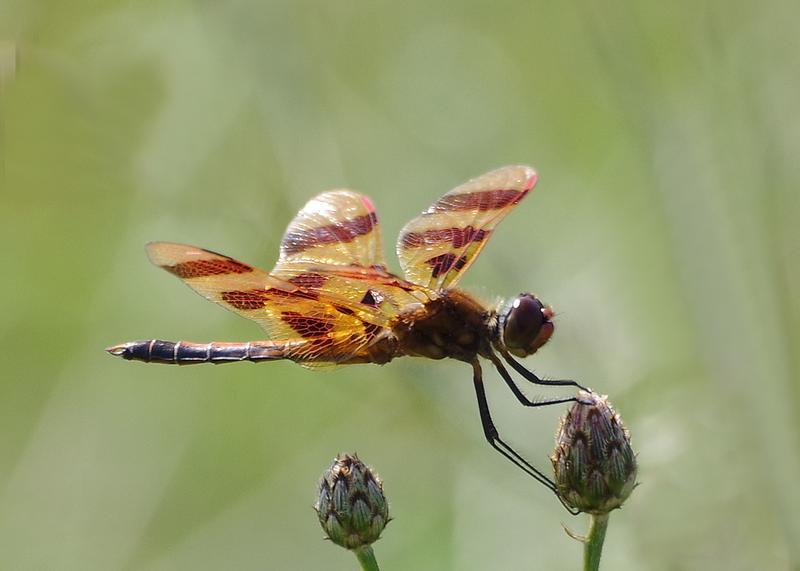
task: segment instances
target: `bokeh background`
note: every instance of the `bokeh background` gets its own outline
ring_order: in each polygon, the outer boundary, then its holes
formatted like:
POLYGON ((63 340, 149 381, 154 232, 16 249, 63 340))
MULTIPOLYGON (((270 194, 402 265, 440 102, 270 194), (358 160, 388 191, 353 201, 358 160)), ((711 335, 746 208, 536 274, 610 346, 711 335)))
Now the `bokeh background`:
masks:
MULTIPOLYGON (((461 285, 486 299, 533 290, 559 311, 555 338, 527 364, 546 377, 573 377, 609 395, 632 431, 640 462, 640 488, 611 520, 604 560, 606 570, 797 569, 800 562, 800 420, 798 416, 798 353, 800 333, 800 148, 797 7, 796 2, 469 2, 169 1, 125 2, 1 0, 0 5, 1 189, 0 378, 0 568, 17 570, 354 569, 353 556, 323 540, 312 506, 317 478, 337 452, 356 451, 383 476, 395 519, 375 549, 386 570, 579 569, 582 551, 560 525, 585 533, 587 520, 568 516, 552 495, 509 465, 483 441, 467 365, 406 360, 316 374, 289 363, 183 368, 127 363, 105 355, 104 346, 131 339, 246 340, 260 336, 257 327, 206 302, 145 260, 143 244, 156 239, 194 243, 270 268, 285 225, 309 197, 328 188, 347 186, 372 195, 382 217, 386 257, 397 270, 392 244, 401 225, 454 185, 505 163, 533 163, 541 174, 537 190, 507 220, 461 285)), ((489 397, 503 435, 544 469, 561 409, 523 410, 494 374, 488 374, 489 397)))

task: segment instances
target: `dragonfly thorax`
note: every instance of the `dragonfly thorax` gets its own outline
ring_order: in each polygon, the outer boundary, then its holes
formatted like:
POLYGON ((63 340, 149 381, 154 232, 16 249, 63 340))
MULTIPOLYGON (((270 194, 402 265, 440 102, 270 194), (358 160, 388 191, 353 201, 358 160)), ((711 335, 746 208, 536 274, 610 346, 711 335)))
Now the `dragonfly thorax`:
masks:
POLYGON ((554 325, 552 321, 553 312, 551 307, 543 304, 537 297, 529 293, 523 293, 512 299, 501 313, 500 318, 500 331, 503 343, 509 352, 520 357, 524 357, 534 353, 549 340, 554 330, 554 325))

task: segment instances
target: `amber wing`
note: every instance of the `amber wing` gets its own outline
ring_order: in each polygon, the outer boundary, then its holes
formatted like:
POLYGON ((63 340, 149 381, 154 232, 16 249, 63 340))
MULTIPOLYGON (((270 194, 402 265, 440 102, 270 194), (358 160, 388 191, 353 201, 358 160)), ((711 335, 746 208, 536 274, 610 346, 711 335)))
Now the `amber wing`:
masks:
POLYGON ((273 276, 264 271, 226 256, 207 250, 187 245, 163 242, 154 242, 147 245, 147 252, 152 262, 175 275, 203 297, 258 323, 266 332, 269 340, 279 344, 286 358, 305 364, 325 364, 342 362, 362 354, 382 328, 374 322, 384 322, 385 318, 380 311, 369 307, 354 307, 348 298, 331 293, 313 291, 303 285, 308 281, 308 276, 302 273, 288 279, 273 276))
POLYGON ((309 291, 324 296, 334 295, 346 299, 348 308, 365 321, 388 328, 399 313, 429 300, 433 292, 402 279, 388 272, 382 255, 379 222, 374 206, 368 197, 349 190, 333 190, 321 194, 308 202, 289 225, 282 241, 279 260, 270 275, 301 285, 309 291))
POLYGON ((400 233, 397 244, 397 253, 407 280, 434 290, 454 286, 463 273, 472 264, 491 236, 496 226, 526 195, 536 183, 537 174, 530 166, 507 166, 485 174, 455 188, 443 196, 420 215, 409 222, 400 233))

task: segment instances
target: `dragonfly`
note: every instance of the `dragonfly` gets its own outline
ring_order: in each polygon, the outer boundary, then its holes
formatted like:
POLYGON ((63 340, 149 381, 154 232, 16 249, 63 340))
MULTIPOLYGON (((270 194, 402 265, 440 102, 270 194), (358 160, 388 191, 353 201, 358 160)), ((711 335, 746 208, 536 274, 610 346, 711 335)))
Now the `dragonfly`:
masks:
POLYGON ((526 197, 537 182, 537 172, 529 166, 511 165, 488 172, 452 189, 403 227, 395 247, 404 275, 390 273, 383 258, 379 222, 373 202, 366 196, 347 189, 325 191, 308 202, 290 223, 281 241, 278 261, 271 273, 207 249, 170 242, 150 242, 146 248, 150 261, 176 276, 201 296, 258 323, 266 333, 266 340, 200 343, 154 339, 127 342, 107 348, 108 352, 123 359, 175 365, 289 360, 310 368, 361 363, 383 364, 402 356, 457 360, 471 365, 474 388, 484 435, 495 450, 558 495, 554 483, 501 439, 490 412, 483 381, 481 358, 492 364, 518 401, 528 408, 577 401, 576 397, 529 400, 505 366, 535 385, 583 387, 573 380, 542 379, 515 359, 532 355, 553 336, 553 309, 528 292, 489 307, 456 285, 489 241, 501 221, 526 197))

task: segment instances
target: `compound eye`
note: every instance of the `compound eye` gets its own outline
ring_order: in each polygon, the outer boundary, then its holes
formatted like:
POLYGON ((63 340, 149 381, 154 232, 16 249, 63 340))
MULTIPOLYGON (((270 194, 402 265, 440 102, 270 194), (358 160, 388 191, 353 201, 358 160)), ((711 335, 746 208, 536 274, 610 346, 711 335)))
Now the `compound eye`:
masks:
POLYGON ((523 294, 514 299, 505 320, 504 335, 504 343, 510 350, 519 349, 528 349, 537 337, 546 319, 543 310, 543 306, 540 301, 530 294, 523 294))

